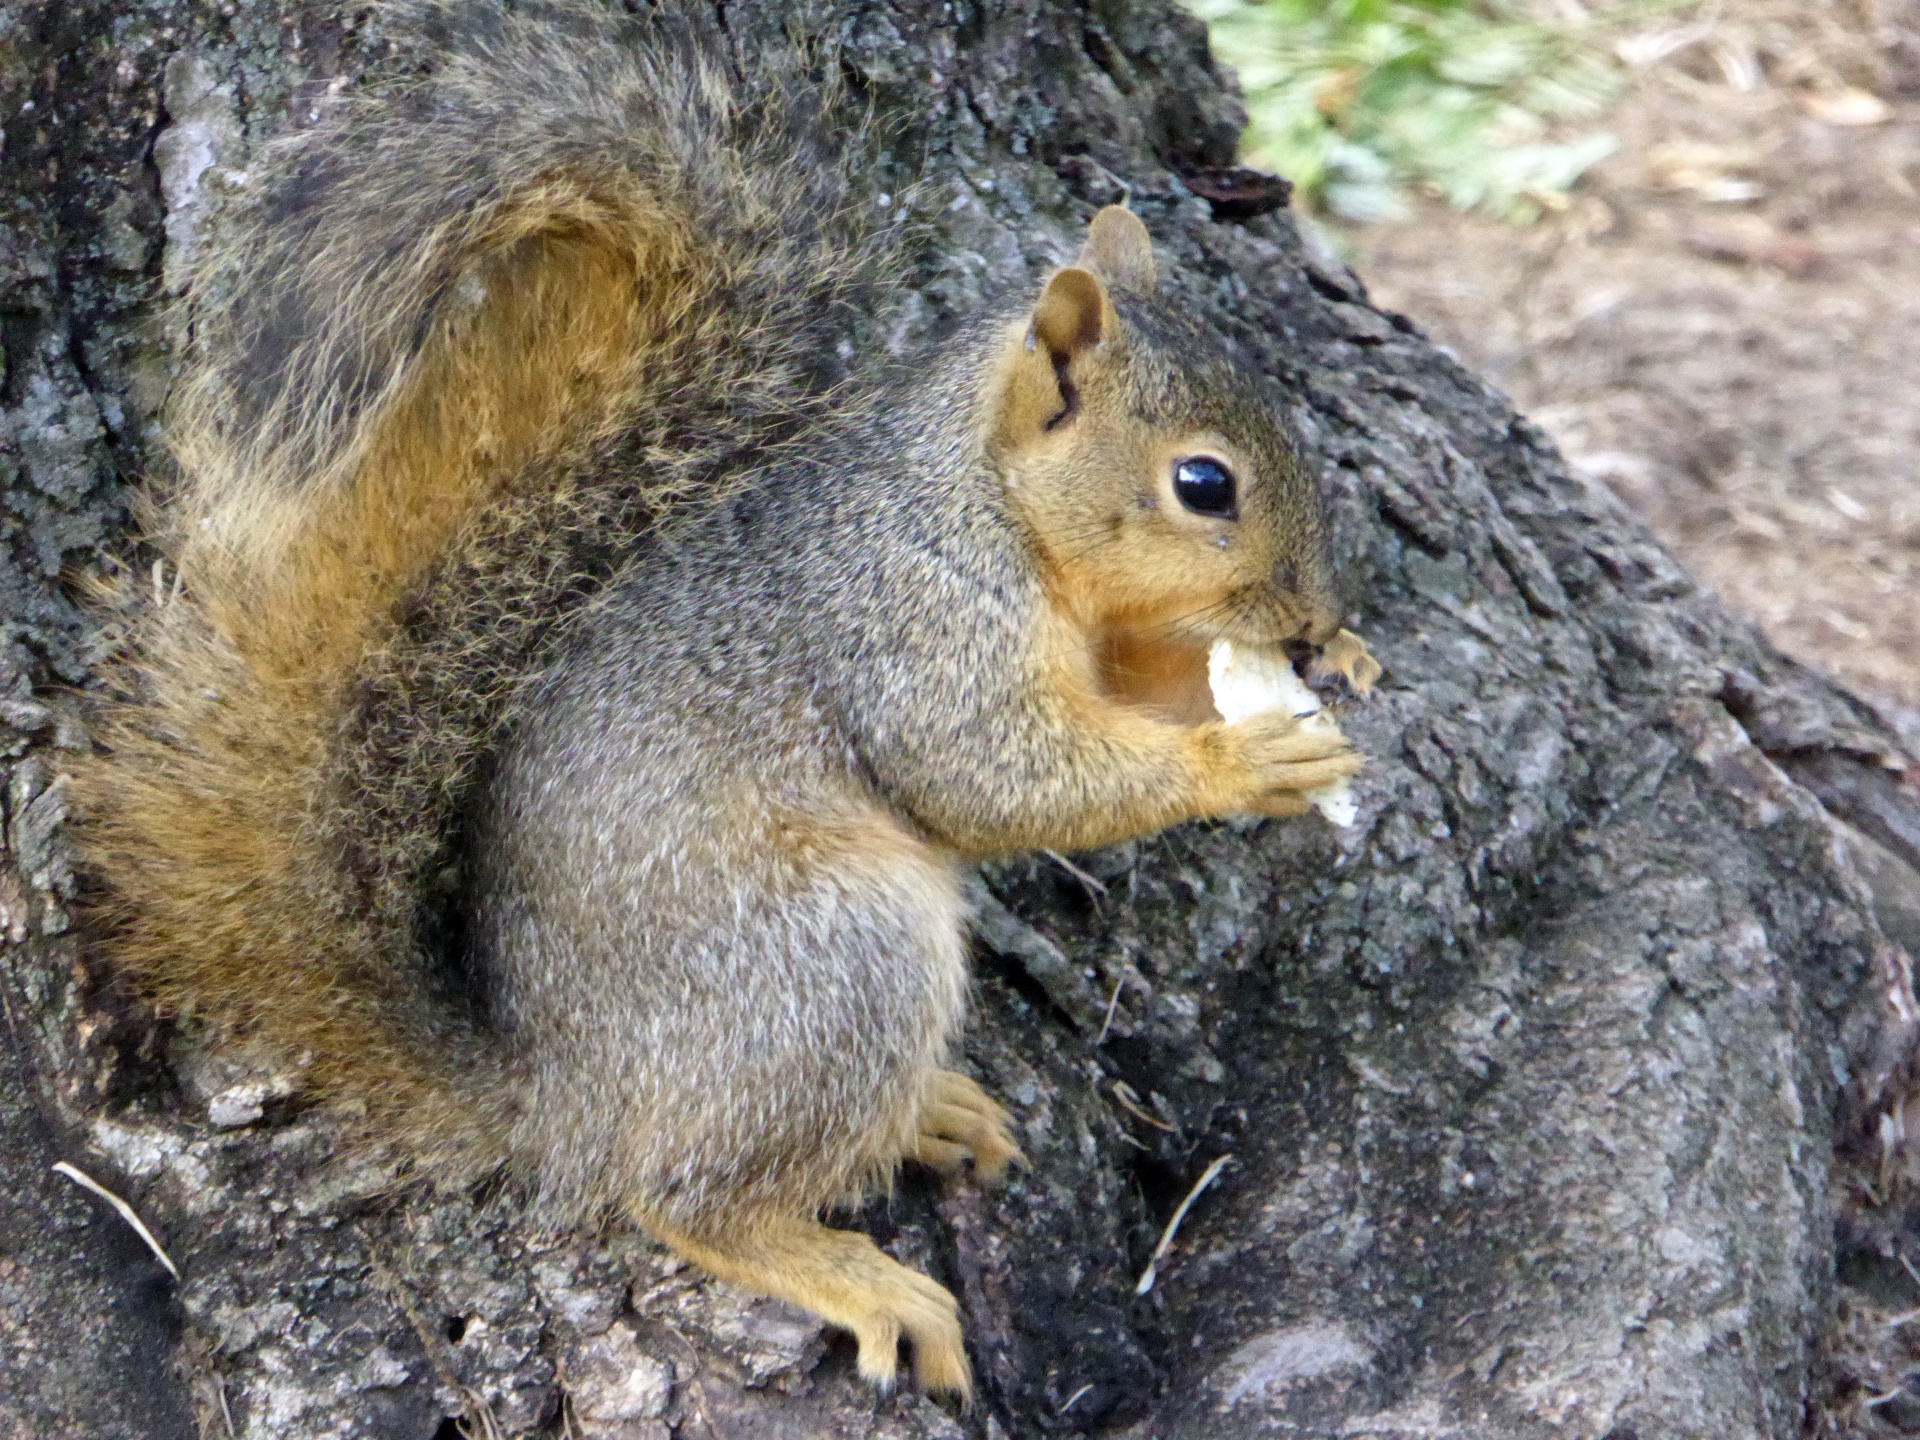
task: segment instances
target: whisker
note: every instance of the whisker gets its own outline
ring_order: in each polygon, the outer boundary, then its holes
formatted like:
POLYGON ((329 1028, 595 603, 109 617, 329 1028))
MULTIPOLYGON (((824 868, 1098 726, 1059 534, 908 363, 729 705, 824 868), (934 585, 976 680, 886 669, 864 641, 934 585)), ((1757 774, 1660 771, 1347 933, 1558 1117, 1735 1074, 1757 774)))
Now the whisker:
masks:
POLYGON ((1179 614, 1145 628, 1138 633, 1148 637, 1175 633, 1179 628, 1192 625, 1205 625, 1216 615, 1226 616, 1228 624, 1234 617, 1235 596, 1230 595, 1193 610, 1179 614))
MULTIPOLYGON (((1213 612, 1226 612, 1226 621, 1215 633, 1214 638, 1219 638, 1237 617, 1230 612, 1236 603, 1236 596, 1230 595, 1191 611, 1183 613, 1144 628, 1136 633, 1147 638, 1173 633, 1177 627, 1192 624, 1205 625, 1213 612)), ((1104 636, 1080 646, 1073 647, 1064 653, 1071 655, 1095 650, 1105 643, 1104 636)))
POLYGON ((1066 542, 1091 541, 1062 558, 1061 564, 1076 564, 1117 539, 1121 532, 1108 521, 1100 520, 1068 528, 1061 537, 1066 542))

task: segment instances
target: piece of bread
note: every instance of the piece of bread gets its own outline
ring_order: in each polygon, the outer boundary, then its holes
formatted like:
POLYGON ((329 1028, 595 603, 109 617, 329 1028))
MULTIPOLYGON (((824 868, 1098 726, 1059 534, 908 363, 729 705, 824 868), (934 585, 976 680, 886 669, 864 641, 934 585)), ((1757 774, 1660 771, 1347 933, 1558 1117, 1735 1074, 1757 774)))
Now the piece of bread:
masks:
MULTIPOLYGON (((1314 692, 1300 679, 1286 658, 1238 648, 1225 639, 1214 642, 1209 652, 1208 677, 1215 707, 1225 722, 1233 724, 1253 715, 1284 709, 1300 718, 1302 729, 1338 732, 1337 724, 1323 710, 1314 692)), ((1357 802, 1345 777, 1331 785, 1305 792, 1304 796, 1330 823, 1343 827, 1353 826, 1357 815, 1357 802)))

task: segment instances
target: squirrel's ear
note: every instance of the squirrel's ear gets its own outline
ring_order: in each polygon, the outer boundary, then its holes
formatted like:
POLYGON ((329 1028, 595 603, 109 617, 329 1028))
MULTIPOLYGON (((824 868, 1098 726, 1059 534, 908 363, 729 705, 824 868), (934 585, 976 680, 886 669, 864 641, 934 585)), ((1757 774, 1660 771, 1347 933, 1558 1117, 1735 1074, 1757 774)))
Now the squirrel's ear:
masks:
POLYGON ((1110 335, 1119 322, 1102 281, 1086 269, 1067 267, 1055 273, 1043 288, 1024 333, 1013 330, 993 430, 995 448, 1018 448, 1071 420, 1078 410, 1081 380, 1075 363, 1110 335))
POLYGON ((1149 232, 1138 216, 1121 206, 1111 204, 1098 211, 1091 222, 1088 236, 1075 264, 1096 273, 1118 288, 1148 295, 1156 288, 1157 275, 1149 232))
POLYGON ((1099 279, 1084 268, 1062 268, 1050 279, 1034 309, 1030 332, 1035 342, 1044 348, 1056 365, 1063 365, 1102 340, 1111 323, 1111 304, 1099 279))

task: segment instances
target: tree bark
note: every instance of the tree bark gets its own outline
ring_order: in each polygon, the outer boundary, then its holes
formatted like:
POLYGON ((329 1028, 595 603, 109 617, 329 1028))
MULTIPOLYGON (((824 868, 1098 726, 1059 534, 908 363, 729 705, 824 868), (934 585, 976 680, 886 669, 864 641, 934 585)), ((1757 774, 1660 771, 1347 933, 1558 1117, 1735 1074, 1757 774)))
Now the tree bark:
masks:
POLYGON ((968 1060, 1013 1111, 1032 1167, 996 1193, 911 1175, 857 1219, 961 1295, 981 1393, 970 1413, 861 1388, 846 1343, 795 1311, 712 1284, 633 1232, 545 1233, 521 1221, 511 1192, 436 1199, 394 1193, 379 1167, 328 1162, 334 1122, 265 1073, 147 1016, 91 964, 64 823, 61 754, 87 742, 71 700, 102 640, 62 583, 122 529, 129 484, 164 473, 155 417, 181 340, 165 310, 184 253, 244 177, 250 149, 377 65, 405 64, 411 41, 355 10, 274 0, 18 0, 0 16, 0 474, 9 516, 0 579, 6 803, 0 1101, 0 1435, 444 1438, 458 1433, 645 1437, 1547 1437, 1793 1437, 1807 1421, 1832 1300, 1836 1146, 1860 1146, 1906 1085, 1913 1007, 1906 949, 1920 940, 1920 796, 1906 723, 1782 658, 1693 584, 1610 496, 1570 475, 1539 431, 1398 317, 1377 312, 1353 275, 1229 167, 1241 111, 1196 22, 1159 0, 1067 4, 733 0, 715 13, 750 44, 788 25, 832 43, 932 231, 908 321, 924 328, 1070 256, 1091 206, 1131 196, 1182 296, 1270 377, 1333 504, 1358 625, 1388 669, 1382 692, 1343 723, 1372 757, 1354 830, 1303 821, 1193 825, 1135 844, 990 868, 979 891, 979 995, 968 1060), (132 1204, 181 1271, 176 1283, 115 1212, 47 1168, 64 1158, 132 1204))

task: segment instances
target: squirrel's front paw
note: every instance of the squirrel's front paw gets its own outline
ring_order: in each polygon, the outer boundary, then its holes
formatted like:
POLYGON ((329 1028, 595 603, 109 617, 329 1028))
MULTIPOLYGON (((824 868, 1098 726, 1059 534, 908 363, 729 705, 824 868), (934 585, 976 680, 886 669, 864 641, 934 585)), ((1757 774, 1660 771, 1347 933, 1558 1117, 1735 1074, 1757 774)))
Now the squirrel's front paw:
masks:
POLYGON ((1251 716, 1232 725, 1217 727, 1223 741, 1231 746, 1238 761, 1238 794, 1224 799, 1218 808, 1220 813, 1261 812, 1284 815, 1304 813, 1308 806, 1298 798, 1305 792, 1317 790, 1358 773, 1365 763, 1346 737, 1331 726, 1304 726, 1299 718, 1280 710, 1251 716))
POLYGON ((1010 1116, 970 1078, 944 1069, 934 1075, 921 1108, 917 1143, 907 1157, 951 1175, 971 1160, 977 1174, 990 1181, 1002 1178, 1010 1162, 1024 1162, 1024 1157, 1010 1135, 1010 1116))
POLYGON ((1366 696, 1383 672, 1382 666, 1371 654, 1364 640, 1352 631, 1342 629, 1321 650, 1309 667, 1307 680, 1317 688, 1329 682, 1337 675, 1343 677, 1352 690, 1362 697, 1366 696))

